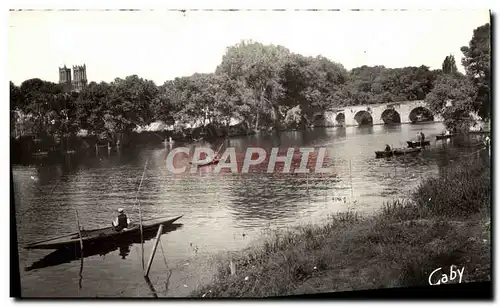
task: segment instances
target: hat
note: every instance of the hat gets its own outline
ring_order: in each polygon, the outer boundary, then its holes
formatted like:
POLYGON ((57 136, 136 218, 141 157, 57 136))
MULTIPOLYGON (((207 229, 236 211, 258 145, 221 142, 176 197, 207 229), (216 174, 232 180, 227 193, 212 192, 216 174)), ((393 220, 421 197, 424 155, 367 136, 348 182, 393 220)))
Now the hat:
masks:
POLYGON ((124 211, 124 209, 123 208, 119 208, 118 211, 119 213, 120 211, 120 213, 124 211))

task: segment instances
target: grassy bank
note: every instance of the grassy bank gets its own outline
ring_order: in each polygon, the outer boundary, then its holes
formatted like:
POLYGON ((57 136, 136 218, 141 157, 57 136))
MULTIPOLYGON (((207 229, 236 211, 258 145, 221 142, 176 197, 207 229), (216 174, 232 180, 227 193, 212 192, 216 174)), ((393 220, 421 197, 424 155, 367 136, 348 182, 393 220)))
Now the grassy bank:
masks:
POLYGON ((408 199, 389 202, 374 216, 362 217, 352 211, 332 216, 330 221, 324 225, 310 225, 282 233, 276 233, 263 244, 245 250, 232 257, 237 269, 235 276, 230 273, 229 260, 221 258, 218 272, 212 282, 190 294, 195 297, 260 297, 409 286, 428 285, 429 273, 440 267, 449 272, 450 265, 456 265, 460 269, 464 267, 462 282, 490 280, 490 202, 491 188, 489 163, 485 157, 479 158, 475 156, 466 158, 442 171, 438 177, 425 179, 408 199))

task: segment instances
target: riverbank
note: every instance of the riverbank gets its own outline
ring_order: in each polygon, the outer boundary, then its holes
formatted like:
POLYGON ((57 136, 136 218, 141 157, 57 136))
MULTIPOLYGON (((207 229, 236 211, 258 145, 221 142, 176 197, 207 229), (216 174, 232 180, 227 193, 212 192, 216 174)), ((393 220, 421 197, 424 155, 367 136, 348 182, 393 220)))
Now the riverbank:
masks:
MULTIPOLYGON (((441 267, 448 275, 451 264, 460 270, 464 268, 461 282, 484 281, 491 280, 490 249, 490 217, 491 189, 490 160, 487 150, 479 154, 466 157, 441 170, 439 176, 425 179, 408 199, 389 202, 374 216, 364 217, 352 212, 342 213, 332 216, 330 221, 324 225, 307 225, 291 231, 276 233, 263 243, 219 260, 218 271, 213 281, 191 293, 191 297, 261 297, 413 286, 429 284, 429 274, 441 267), (233 262, 236 274, 231 274, 229 259, 233 262)), ((432 277, 431 282, 435 283, 441 275, 432 277)), ((457 283, 457 279, 447 283, 457 283)))
POLYGON ((65 139, 52 135, 47 135, 43 137, 37 137, 30 135, 21 136, 17 138, 11 137, 10 142, 12 158, 14 163, 28 160, 34 157, 54 157, 59 158, 67 154, 82 153, 92 151, 115 151, 125 148, 130 148, 144 146, 149 146, 181 144, 190 143, 200 141, 212 141, 251 135, 257 133, 241 124, 227 127, 217 127, 209 126, 185 129, 180 131, 175 130, 130 131, 126 133, 120 133, 105 135, 95 135, 89 134, 77 135, 73 135, 65 139))

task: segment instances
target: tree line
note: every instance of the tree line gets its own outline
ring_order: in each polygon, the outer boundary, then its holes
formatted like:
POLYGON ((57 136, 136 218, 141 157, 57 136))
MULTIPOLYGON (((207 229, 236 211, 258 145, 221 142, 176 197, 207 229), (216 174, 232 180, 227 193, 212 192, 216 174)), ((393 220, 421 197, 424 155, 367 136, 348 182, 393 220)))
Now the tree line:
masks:
POLYGON ((443 115, 448 126, 457 126, 469 121, 469 111, 476 111, 483 118, 489 118, 490 106, 490 25, 486 24, 475 29, 468 46, 462 47, 465 75, 458 72, 453 55, 445 57, 442 69, 430 70, 428 66, 396 68, 389 68, 382 66, 363 66, 348 70, 341 64, 334 62, 322 56, 309 57, 294 53, 280 45, 266 45, 251 41, 243 41, 227 48, 222 60, 213 73, 195 74, 170 80, 161 85, 135 75, 100 83, 92 82, 80 92, 65 93, 62 85, 34 78, 27 80, 18 86, 10 81, 11 132, 21 135, 69 137, 75 135, 82 129, 93 135, 108 136, 129 132, 138 126, 143 126, 158 121, 174 126, 176 130, 182 130, 189 126, 207 124, 216 128, 227 128, 232 118, 237 119, 249 130, 297 128, 308 126, 312 121, 313 114, 345 106, 382 103, 426 99, 432 111, 443 115))

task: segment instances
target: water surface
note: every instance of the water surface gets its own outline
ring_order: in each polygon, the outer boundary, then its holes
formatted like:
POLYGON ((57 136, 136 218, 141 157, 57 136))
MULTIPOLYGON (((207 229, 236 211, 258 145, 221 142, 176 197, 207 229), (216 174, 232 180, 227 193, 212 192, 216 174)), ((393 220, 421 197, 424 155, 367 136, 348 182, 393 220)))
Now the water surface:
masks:
MULTIPOLYGON (((22 296, 91 296, 152 296, 152 292, 142 277, 140 245, 116 246, 84 258, 83 271, 80 278, 80 261, 68 256, 68 262, 26 271, 24 269, 50 254, 50 250, 23 250, 22 244, 77 230, 75 214, 77 209, 81 225, 86 228, 109 226, 118 207, 123 207, 134 221, 138 221, 138 208, 135 202, 136 196, 140 201, 144 219, 182 215, 182 226, 163 235, 151 270, 150 279, 159 296, 179 296, 188 294, 204 279, 209 278, 209 261, 215 253, 241 249, 258 240, 268 228, 289 227, 306 223, 322 223, 329 214, 350 208, 369 215, 382 206, 383 202, 407 195, 426 176, 438 174, 439 168, 476 148, 455 148, 450 141, 436 141, 434 136, 444 130, 441 123, 428 124, 340 128, 320 128, 282 133, 279 138, 275 135, 242 137, 230 139, 229 146, 235 147, 237 152, 244 152, 248 146, 259 146, 269 151, 273 146, 285 150, 289 147, 328 147, 330 152, 324 164, 335 169, 332 174, 268 174, 261 170, 244 174, 199 172, 194 174, 173 175, 165 168, 165 159, 170 149, 161 146, 108 153, 105 148, 97 154, 93 151, 53 162, 40 162, 29 165, 14 165, 13 169, 22 292, 22 296), (406 147, 406 140, 414 140, 417 131, 423 131, 432 145, 420 154, 390 159, 375 159, 374 150, 383 150, 386 143, 395 147, 406 147), (148 167, 138 196, 137 191, 146 160, 148 167), (167 281, 168 271, 172 270, 171 277, 167 281)), ((146 263, 149 257, 153 240, 145 242, 146 263)), ((199 146, 210 146, 216 150, 220 143, 208 144, 200 142, 199 146)))

